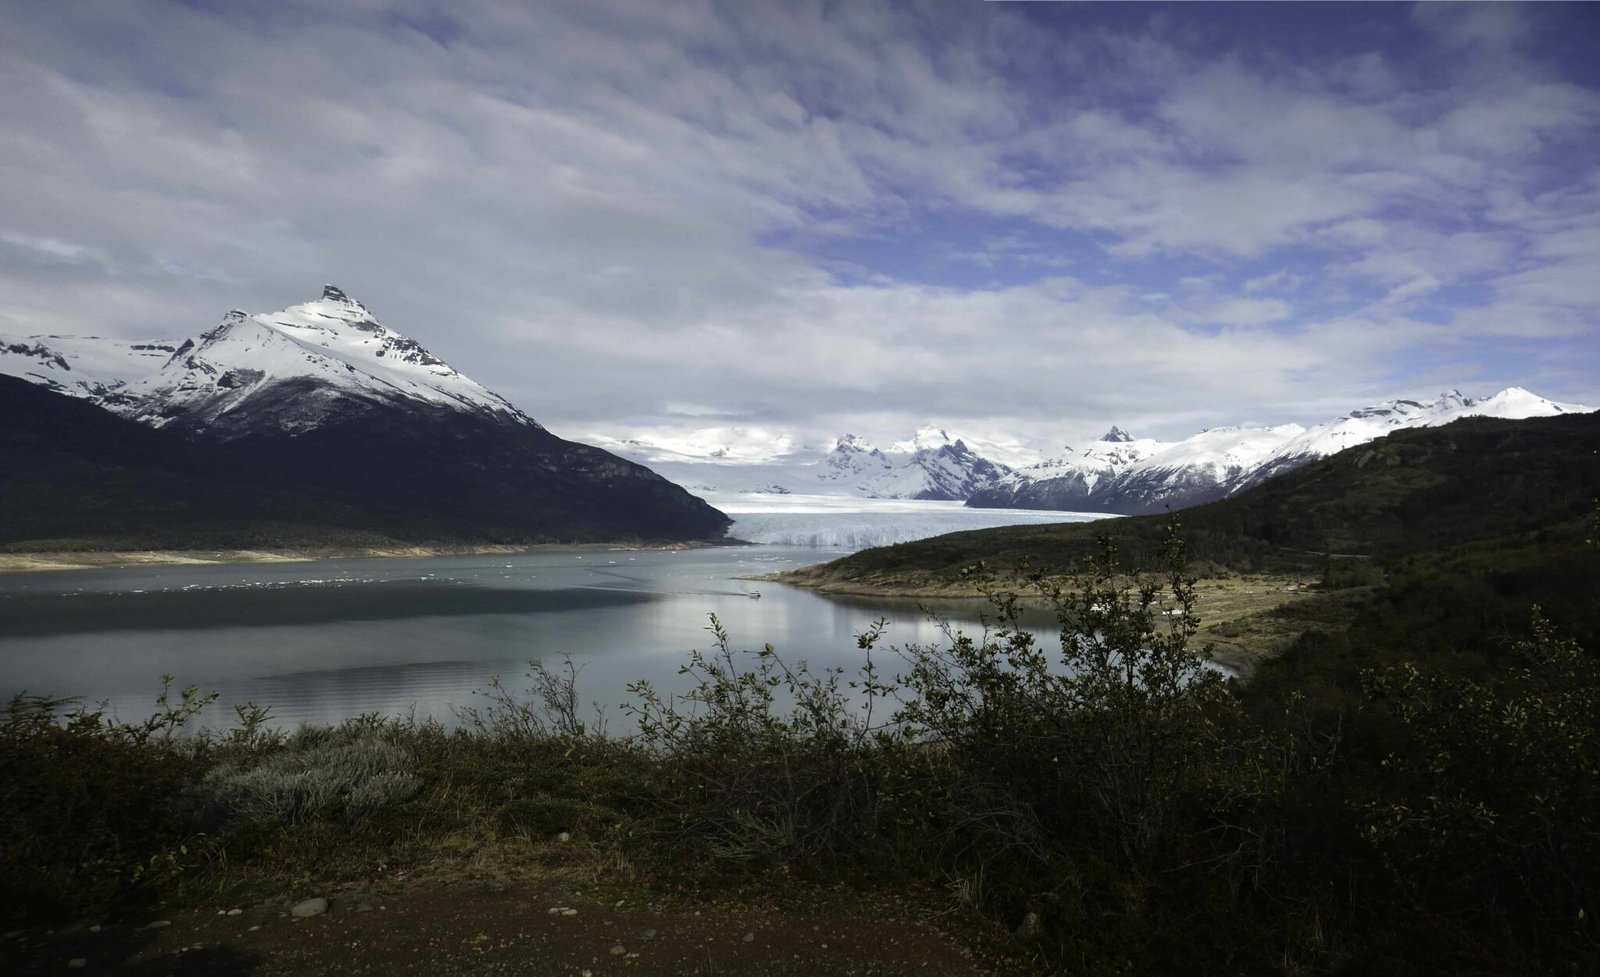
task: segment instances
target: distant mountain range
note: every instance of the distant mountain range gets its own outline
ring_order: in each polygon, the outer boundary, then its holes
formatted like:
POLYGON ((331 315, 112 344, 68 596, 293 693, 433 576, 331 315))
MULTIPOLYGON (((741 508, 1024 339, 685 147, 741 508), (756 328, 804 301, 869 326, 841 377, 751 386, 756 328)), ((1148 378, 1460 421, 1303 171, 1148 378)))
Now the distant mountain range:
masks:
POLYGON ((773 442, 778 451, 765 453, 748 444, 743 451, 706 441, 666 444, 639 439, 619 440, 596 438, 597 442, 650 468, 695 492, 807 494, 836 495, 883 499, 962 500, 1009 474, 1013 469, 993 456, 1008 454, 1008 447, 954 437, 935 427, 923 427, 910 438, 881 448, 854 434, 843 435, 827 452, 794 449, 790 440, 780 437, 773 442))
MULTIPOLYGON (((1215 428, 1175 443, 1135 437, 1115 426, 1098 440, 1044 460, 1020 443, 982 440, 930 425, 884 447, 847 433, 824 450, 799 447, 787 436, 729 428, 690 438, 594 439, 609 450, 559 439, 505 399, 465 376, 414 341, 381 325, 366 308, 330 284, 316 300, 272 313, 229 312, 215 328, 190 338, 131 342, 52 336, 0 339, 0 372, 26 380, 47 395, 75 398, 187 446, 176 468, 161 448, 162 472, 209 470, 218 478, 281 487, 276 499, 318 500, 305 511, 340 512, 337 521, 401 534, 504 541, 718 538, 729 520, 693 493, 787 493, 894 499, 963 500, 970 506, 1140 514, 1217 500, 1306 463, 1401 429, 1438 426, 1469 415, 1522 419, 1590 411, 1586 406, 1549 401, 1517 387, 1478 400, 1450 391, 1431 401, 1396 400, 1363 408, 1308 430, 1298 425, 1215 428)), ((76 455, 70 442, 57 443, 41 471, 76 455)), ((0 471, 0 483, 16 485, 18 463, 0 471)), ((18 538, 18 526, 0 525, 0 540, 18 538)), ((97 458, 86 451, 79 464, 93 469, 97 458)), ((47 505, 50 493, 34 492, 37 505, 47 505)), ((297 505, 278 505, 291 518, 297 505)))
POLYGON ((1293 424, 1270 427, 1233 427, 1210 429, 1175 444, 1135 438, 1115 427, 1100 439, 1079 449, 1068 447, 1063 455, 1013 472, 971 494, 966 504, 975 507, 1048 509, 1105 512, 1132 515, 1182 508, 1221 499, 1315 460, 1403 429, 1435 427, 1470 416, 1522 419, 1590 412, 1592 407, 1552 402, 1515 386, 1488 397, 1473 399, 1451 390, 1430 401, 1397 400, 1366 407, 1309 429, 1293 424))
MULTIPOLYGON (((600 449, 558 438, 507 401, 462 374, 408 338, 391 331, 334 285, 314 301, 265 315, 231 311, 216 328, 186 340, 127 343, 53 336, 0 341, 0 369, 57 396, 71 396, 164 435, 163 459, 175 442, 183 443, 182 463, 165 471, 210 468, 228 482, 248 481, 285 487, 287 498, 325 500, 339 509, 355 503, 389 515, 369 528, 401 535, 492 542, 715 539, 730 523, 723 514, 653 472, 600 449)), ((95 443, 113 426, 75 415, 60 436, 70 439, 93 427, 95 443)), ((88 447, 76 461, 94 481, 100 457, 88 447)), ((18 465, 0 472, 7 485, 39 477, 18 465)), ((51 446, 54 464, 75 456, 73 444, 51 446)), ((0 536, 17 539, 18 527, 0 525, 0 536)))
MULTIPOLYGON (((1600 484, 1600 415, 1564 411, 1555 416, 1506 421, 1464 415, 1448 426, 1392 424, 1383 437, 1264 479, 1251 488, 1183 513, 1182 530, 1188 557, 1241 572, 1291 573, 1316 578, 1335 566, 1359 567, 1367 557, 1396 566, 1403 557, 1433 553, 1434 561, 1414 568, 1406 585, 1428 595, 1415 610, 1435 628, 1451 628, 1456 617, 1476 614, 1477 606, 1445 610, 1430 582, 1449 548, 1470 577, 1472 599, 1492 604, 1506 595, 1491 580, 1564 606, 1563 620, 1595 621, 1593 523, 1600 484), (1559 570, 1529 572, 1547 561, 1559 570)), ((915 595, 970 591, 978 585, 963 571, 980 561, 1002 576, 1026 557, 1032 570, 1064 575, 1098 551, 1098 537, 1110 534, 1127 566, 1150 566, 1159 558, 1168 523, 1160 513, 1106 522, 1020 525, 951 534, 868 550, 826 564, 787 573, 790 582, 843 593, 915 595)), ((1394 415, 1369 414, 1354 420, 1382 424, 1394 415)), ((1504 634, 1514 622, 1502 620, 1484 634, 1504 634)), ((1526 616, 1528 602, 1514 612, 1526 616)))
POLYGON ((1210 428, 1178 443, 1136 438, 1115 426, 1097 440, 1044 460, 1016 442, 1004 444, 951 435, 939 427, 924 427, 909 439, 881 448, 854 434, 843 435, 828 451, 805 450, 787 436, 732 429, 693 439, 651 441, 646 439, 596 440, 699 493, 765 492, 856 496, 866 498, 965 500, 969 506, 1138 514, 1211 502, 1313 460, 1401 429, 1438 426, 1469 415, 1519 419, 1591 411, 1587 406, 1552 402, 1516 387, 1491 396, 1473 399, 1450 390, 1431 401, 1396 400, 1366 407, 1308 430, 1300 425, 1210 428))

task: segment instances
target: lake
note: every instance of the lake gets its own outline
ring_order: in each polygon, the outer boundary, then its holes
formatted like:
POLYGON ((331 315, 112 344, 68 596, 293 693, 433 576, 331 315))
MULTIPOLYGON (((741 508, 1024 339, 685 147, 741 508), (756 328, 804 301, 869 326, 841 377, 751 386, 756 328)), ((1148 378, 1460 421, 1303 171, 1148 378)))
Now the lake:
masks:
MULTIPOLYGON (((853 637, 882 616, 892 620, 886 642, 905 644, 937 640, 937 626, 911 601, 845 600, 745 578, 833 559, 847 549, 769 544, 679 551, 547 550, 519 555, 116 568, 63 572, 0 574, 0 694, 29 693, 107 702, 124 721, 149 716, 163 674, 222 693, 205 715, 212 724, 230 720, 235 702, 270 705, 277 724, 334 723, 365 713, 430 717, 450 724, 456 707, 473 705, 494 676, 523 689, 529 658, 555 662, 568 652, 583 668, 578 687, 584 701, 599 701, 614 730, 628 727, 620 708, 628 683, 646 678, 663 690, 688 688, 677 672, 692 648, 709 649, 708 616, 716 614, 741 650, 772 643, 786 659, 854 669, 862 660, 853 637)), ((859 536, 865 504, 819 513, 811 502, 766 499, 747 503, 760 511, 744 530, 772 533, 785 524, 784 505, 805 539, 826 538, 830 516, 859 536)), ((1002 511, 976 517, 950 503, 892 503, 878 518, 898 536, 926 535, 943 522, 1006 521, 1002 511)), ((945 613, 975 628, 977 604, 945 604, 945 613)), ((1050 521, 1052 513, 1012 513, 1011 521, 1050 521)), ((1088 517, 1053 513, 1054 520, 1088 517)))

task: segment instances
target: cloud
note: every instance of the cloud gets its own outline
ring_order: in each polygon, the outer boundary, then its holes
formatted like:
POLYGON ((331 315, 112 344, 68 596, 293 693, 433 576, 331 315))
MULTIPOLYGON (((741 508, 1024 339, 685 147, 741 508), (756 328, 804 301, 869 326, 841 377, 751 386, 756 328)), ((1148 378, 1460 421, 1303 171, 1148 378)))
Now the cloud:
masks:
POLYGON ((0 331, 184 336, 211 326, 227 308, 281 308, 335 280, 382 318, 563 432, 702 429, 706 418, 820 439, 847 429, 889 441, 926 420, 1039 438, 1120 419, 1160 434, 1242 418, 1317 420, 1309 405, 1407 393, 1439 363, 1512 362, 1498 354, 1534 342, 1567 349, 1565 374, 1540 366, 1551 396, 1592 400, 1600 227, 1596 169, 1600 97, 1582 72, 1540 55, 1560 12, 1394 11, 1292 58, 1293 17, 1263 10, 1261 24, 1282 32, 1284 50, 1220 38, 1202 8, 1113 17, 1092 8, 1017 10, 1008 5, 594 2, 574 5, 365 0, 344 4, 103 3, 93 19, 49 3, 17 7, 0 42, 0 296, 0 331))

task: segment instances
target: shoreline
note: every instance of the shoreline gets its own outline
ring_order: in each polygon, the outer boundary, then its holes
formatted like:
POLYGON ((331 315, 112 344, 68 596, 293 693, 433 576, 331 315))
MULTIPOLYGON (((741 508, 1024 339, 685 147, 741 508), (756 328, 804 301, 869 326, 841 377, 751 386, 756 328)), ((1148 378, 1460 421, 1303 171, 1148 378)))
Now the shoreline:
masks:
POLYGON ((316 562, 341 559, 394 559, 481 555, 512 555, 542 552, 594 552, 690 550, 738 543, 687 542, 624 545, 619 543, 437 545, 407 545, 351 547, 313 547, 230 549, 48 551, 0 553, 0 573, 49 572, 136 567, 316 562))
MULTIPOLYGON (((1199 579, 1196 586, 1199 630, 1195 638, 1195 646, 1210 645, 1210 659, 1246 679, 1261 661, 1276 655, 1304 629, 1275 612, 1289 603, 1316 599, 1321 593, 1305 585, 1301 579, 1284 575, 1254 574, 1199 579)), ((831 579, 823 564, 750 578, 779 583, 834 598, 880 600, 982 600, 986 595, 970 584, 946 581, 915 581, 890 575, 876 579, 842 581, 831 579)), ((1023 592, 1021 605, 1032 608, 1044 608, 1049 605, 1039 597, 1023 592)), ((995 581, 997 588, 1026 591, 1019 581, 995 581)))

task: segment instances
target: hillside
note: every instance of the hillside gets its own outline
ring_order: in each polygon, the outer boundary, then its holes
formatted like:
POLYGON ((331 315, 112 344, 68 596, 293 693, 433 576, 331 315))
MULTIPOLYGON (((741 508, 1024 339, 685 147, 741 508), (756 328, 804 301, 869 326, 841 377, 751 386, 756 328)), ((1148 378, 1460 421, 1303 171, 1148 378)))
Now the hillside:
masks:
POLYGON ((407 522, 396 513, 286 485, 275 485, 202 447, 114 415, 96 405, 7 376, 0 376, 0 414, 25 421, 0 426, 0 543, 9 547, 75 548, 100 545, 133 548, 162 548, 192 546, 244 547, 262 545, 268 535, 275 545, 359 545, 384 539, 370 528, 381 520, 398 529, 407 522))

